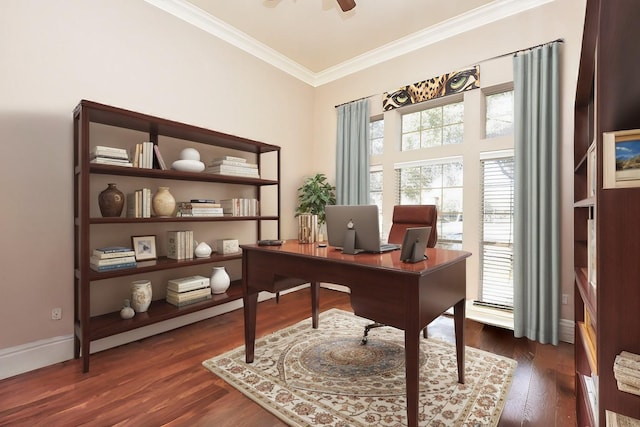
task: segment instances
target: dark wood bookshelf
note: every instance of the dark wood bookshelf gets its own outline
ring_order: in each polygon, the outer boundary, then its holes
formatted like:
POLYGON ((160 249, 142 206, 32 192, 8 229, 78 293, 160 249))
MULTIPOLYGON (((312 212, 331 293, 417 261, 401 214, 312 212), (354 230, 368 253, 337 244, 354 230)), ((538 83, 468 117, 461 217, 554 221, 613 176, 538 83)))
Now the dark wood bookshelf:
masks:
MULTIPOLYGON (((118 225, 126 224, 151 226, 166 223, 207 223, 222 230, 227 222, 248 222, 255 230, 254 236, 249 243, 262 239, 263 221, 275 222, 276 236, 280 239, 280 147, 191 125, 86 100, 82 100, 73 111, 74 151, 74 318, 75 323, 74 356, 82 359, 83 372, 89 371, 90 342, 202 310, 242 298, 240 281, 235 281, 224 295, 213 295, 211 299, 178 308, 161 299, 153 301, 147 312, 137 314, 131 319, 120 319, 119 310, 100 315, 91 315, 91 289, 107 279, 127 279, 131 276, 166 270, 178 270, 187 267, 242 260, 241 253, 222 255, 214 253, 210 257, 176 260, 161 256, 157 260, 139 261, 136 267, 99 272, 90 269, 90 258, 93 251, 92 235, 98 231, 104 234, 104 227, 111 227, 108 232, 120 233, 118 225), (98 195, 91 185, 93 178, 98 176, 113 176, 128 180, 144 179, 147 186, 149 180, 195 182, 215 185, 236 186, 245 194, 251 190, 260 204, 263 188, 276 188, 275 213, 255 216, 186 217, 160 217, 140 218, 91 216, 91 207, 98 195), (262 170, 262 163, 267 162, 277 179, 267 179, 196 172, 187 172, 170 169, 152 169, 90 163, 91 148, 96 145, 110 145, 102 142, 112 127, 140 132, 140 137, 155 144, 170 144, 177 150, 199 144, 232 151, 228 154, 247 153, 256 160, 258 171, 262 170), (101 129, 102 139, 92 140, 92 125, 95 123, 107 126, 101 129)), ((123 241, 131 236, 123 234, 123 241)))
POLYGON ((603 170, 614 165, 603 165, 603 133, 640 128, 640 82, 622 78, 640 73, 640 44, 636 43, 640 35, 640 2, 629 0, 587 0, 584 28, 574 110, 574 266, 575 358, 576 410, 578 426, 606 426, 608 412, 640 420, 640 396, 619 390, 613 369, 616 356, 623 351, 640 354, 640 335, 634 330, 640 310, 640 287, 637 282, 640 275, 640 240, 636 238, 640 233, 640 188, 603 188, 603 170), (588 229, 591 220, 595 225, 595 244, 590 244, 588 229), (589 152, 593 147, 595 154, 595 164, 589 164, 589 152), (594 193, 588 194, 588 183, 595 183, 594 193), (595 400, 589 398, 589 388, 594 389, 595 400), (590 265, 596 268, 590 274, 590 265), (596 378, 592 385, 590 378, 596 378))

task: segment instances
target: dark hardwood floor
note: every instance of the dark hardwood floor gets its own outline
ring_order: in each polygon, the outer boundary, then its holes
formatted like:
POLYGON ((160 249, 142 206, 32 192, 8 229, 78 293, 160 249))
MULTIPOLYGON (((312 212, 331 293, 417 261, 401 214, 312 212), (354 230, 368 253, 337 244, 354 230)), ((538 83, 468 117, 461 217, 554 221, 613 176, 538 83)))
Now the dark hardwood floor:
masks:
MULTIPOLYGON (((0 381, 0 426, 174 426, 257 427, 286 426, 282 422, 204 368, 202 361, 244 344, 242 309, 217 317, 92 355, 90 372, 83 375, 80 360, 71 360, 0 381)), ((499 426, 576 426, 575 415, 573 345, 563 343, 556 347, 513 338, 511 331, 466 321, 466 345, 513 358, 518 362, 515 378, 499 426)), ((278 304, 271 300, 258 304, 257 336, 261 336, 293 324, 310 316, 309 290, 282 295, 278 304)), ((348 294, 322 289, 320 301, 322 311, 334 307, 351 311, 348 294)), ((429 326, 429 336, 454 342, 453 319, 442 316, 429 326)))

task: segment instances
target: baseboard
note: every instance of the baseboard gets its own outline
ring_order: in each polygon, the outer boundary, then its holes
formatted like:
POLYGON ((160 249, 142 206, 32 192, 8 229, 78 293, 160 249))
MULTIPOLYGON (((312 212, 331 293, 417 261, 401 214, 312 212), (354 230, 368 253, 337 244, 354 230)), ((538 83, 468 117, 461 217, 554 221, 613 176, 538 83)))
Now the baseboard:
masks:
POLYGON ((575 323, 573 320, 565 319, 560 319, 559 332, 559 340, 566 343, 575 344, 575 323))
MULTIPOLYGON (((66 335, 37 341, 13 347, 0 350, 0 380, 41 368, 73 359, 74 335, 66 335)), ((222 314, 238 309, 243 307, 242 299, 231 302, 165 321, 92 342, 90 350, 91 354, 142 339, 222 314)), ((276 295, 266 292, 260 292, 259 301, 271 299, 276 295)), ((284 294, 302 289, 310 285, 307 284, 281 292, 284 294)))

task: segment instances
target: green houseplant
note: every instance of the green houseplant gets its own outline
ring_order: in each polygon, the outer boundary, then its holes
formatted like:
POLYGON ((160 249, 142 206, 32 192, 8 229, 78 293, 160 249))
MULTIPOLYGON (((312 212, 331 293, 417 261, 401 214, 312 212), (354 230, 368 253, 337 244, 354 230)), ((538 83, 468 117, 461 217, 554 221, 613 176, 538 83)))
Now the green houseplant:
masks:
POLYGON ((327 177, 321 173, 317 173, 316 175, 306 178, 302 186, 298 188, 298 206, 296 210, 296 216, 307 213, 317 215, 318 219, 318 223, 321 227, 326 221, 325 212, 325 205, 331 205, 336 204, 335 187, 329 183, 327 177))

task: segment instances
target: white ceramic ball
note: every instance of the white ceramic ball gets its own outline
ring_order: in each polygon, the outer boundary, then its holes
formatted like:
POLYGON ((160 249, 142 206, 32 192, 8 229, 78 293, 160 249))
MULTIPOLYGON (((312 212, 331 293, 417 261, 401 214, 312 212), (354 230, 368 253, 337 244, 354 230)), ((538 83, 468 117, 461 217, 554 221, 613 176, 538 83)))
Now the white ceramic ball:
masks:
POLYGON ((196 149, 192 148, 186 148, 181 151, 180 155, 180 159, 185 160, 201 161, 200 160, 200 155, 198 151, 196 149))

